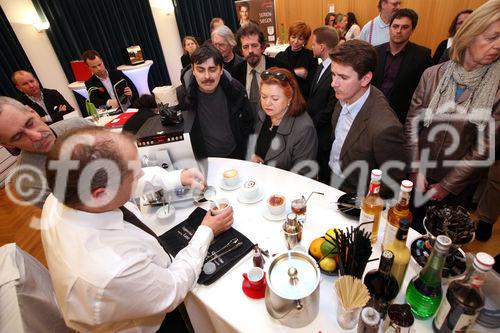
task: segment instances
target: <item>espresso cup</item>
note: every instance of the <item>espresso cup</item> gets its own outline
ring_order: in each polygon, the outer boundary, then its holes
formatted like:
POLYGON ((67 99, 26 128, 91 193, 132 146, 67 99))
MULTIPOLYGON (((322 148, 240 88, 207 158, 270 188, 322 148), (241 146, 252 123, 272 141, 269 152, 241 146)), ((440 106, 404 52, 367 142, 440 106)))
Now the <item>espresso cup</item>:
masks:
POLYGON ((270 213, 274 215, 278 215, 282 214, 285 210, 285 208, 286 198, 282 195, 276 194, 272 194, 267 200, 267 206, 270 213))
POLYGON ((262 268, 258 267, 252 267, 247 273, 243 273, 243 278, 249 282, 252 287, 252 288, 259 289, 263 287, 264 286, 265 278, 265 273, 262 268))
POLYGON ((259 195, 259 188, 258 183, 254 180, 249 180, 244 182, 242 189, 242 195, 245 199, 250 200, 257 198, 259 195))
POLYGON ((231 206, 229 200, 225 198, 220 198, 222 199, 217 199, 218 208, 214 202, 210 202, 210 210, 212 215, 215 216, 220 214, 231 206))
POLYGON ((232 187, 237 185, 239 181, 239 174, 237 170, 235 169, 230 169, 223 172, 223 181, 226 186, 232 187))

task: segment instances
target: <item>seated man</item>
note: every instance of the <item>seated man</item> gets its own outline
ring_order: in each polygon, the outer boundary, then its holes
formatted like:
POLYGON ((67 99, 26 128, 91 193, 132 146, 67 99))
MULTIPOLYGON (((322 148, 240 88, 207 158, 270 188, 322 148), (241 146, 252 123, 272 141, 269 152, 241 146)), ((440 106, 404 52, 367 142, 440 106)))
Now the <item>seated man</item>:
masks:
POLYGON ((62 120, 49 126, 43 122, 39 115, 32 109, 9 97, 0 96, 0 145, 10 149, 20 150, 20 155, 18 159, 17 166, 13 179, 16 192, 20 195, 23 200, 40 207, 42 206, 49 192, 45 179, 45 165, 47 154, 55 143, 57 137, 70 129, 80 127, 93 126, 92 123, 80 117, 76 117, 62 120))
MULTIPOLYGON (((333 141, 329 164, 332 170, 332 185, 346 192, 361 195, 365 195, 369 181, 369 176, 372 169, 380 169, 384 172, 382 180, 386 185, 391 185, 392 190, 399 188, 399 183, 405 177, 403 128, 381 91, 370 85, 377 62, 377 56, 373 47, 364 41, 356 40, 350 40, 336 47, 330 55, 331 59, 332 87, 338 100, 332 115, 333 141), (389 168, 388 162, 398 162, 400 168, 395 167, 389 168), (386 183, 389 179, 388 175, 395 183, 386 183)), ((391 194, 384 185, 382 194, 385 198, 391 194)))
POLYGON ((132 104, 138 97, 137 89, 130 79, 124 75, 121 71, 115 70, 107 70, 103 62, 101 55, 96 50, 87 50, 82 55, 82 59, 87 65, 90 70, 94 75, 84 83, 88 91, 93 87, 98 88, 89 93, 89 99, 96 107, 115 108, 120 107, 114 92, 114 85, 122 79, 126 80, 127 86, 124 91, 124 94, 130 98, 132 104))
POLYGON ((192 67, 184 70, 181 79, 184 88, 179 91, 178 98, 181 110, 188 110, 196 112, 192 130, 190 134, 194 153, 197 159, 207 157, 225 157, 243 159, 245 158, 249 135, 253 132, 254 119, 251 111, 250 106, 244 87, 227 72, 223 70, 223 62, 222 55, 212 45, 201 45, 191 56, 192 67))
POLYGON ((410 42, 410 38, 417 25, 418 19, 417 13, 411 9, 400 9, 391 17, 389 32, 390 38, 389 42, 376 46, 378 58, 377 67, 373 80, 373 84, 383 92, 402 124, 404 125, 413 94, 425 69, 431 65, 431 51, 427 48, 414 43, 410 42))
MULTIPOLYGON (((216 216, 207 213, 188 245, 173 258, 165 251, 154 233, 142 222, 144 218, 137 206, 129 202, 136 186, 155 190, 159 188, 204 184, 203 175, 196 169, 177 171, 170 173, 159 167, 141 169, 134 138, 130 135, 114 133, 103 128, 96 127, 70 131, 60 138, 49 154, 47 166, 47 179, 54 189, 44 205, 41 219, 43 244, 57 299, 67 325, 77 331, 114 332, 118 331, 137 332, 157 332, 167 312, 171 312, 180 304, 196 282, 209 246, 214 236, 230 228, 233 221, 233 210, 228 209, 216 216)), ((179 332, 176 328, 166 325, 170 332, 179 332)))
POLYGON ((38 80, 28 71, 20 70, 13 73, 11 77, 12 81, 16 87, 21 93, 17 99, 22 103, 28 106, 32 109, 36 111, 43 121, 49 124, 62 120, 64 115, 75 110, 57 90, 41 88, 38 80))

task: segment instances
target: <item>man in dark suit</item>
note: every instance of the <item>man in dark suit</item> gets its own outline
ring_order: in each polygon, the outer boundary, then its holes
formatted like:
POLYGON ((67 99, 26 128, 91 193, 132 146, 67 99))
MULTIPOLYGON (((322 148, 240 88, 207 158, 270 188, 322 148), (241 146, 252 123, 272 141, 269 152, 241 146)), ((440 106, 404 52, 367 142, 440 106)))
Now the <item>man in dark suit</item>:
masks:
POLYGON ((318 145, 317 160, 319 167, 318 179, 325 184, 330 184, 330 169, 328 165, 330 152, 332 143, 331 136, 332 131, 331 122, 331 116, 335 105, 337 101, 331 83, 332 79, 330 70, 331 62, 329 55, 337 44, 339 40, 338 35, 334 28, 330 26, 322 26, 313 30, 312 39, 312 50, 315 58, 320 58, 323 62, 317 66, 316 71, 312 77, 310 85, 309 97, 307 101, 307 111, 313 121, 318 137, 318 145))
POLYGON ((366 193, 371 169, 381 169, 383 173, 383 185, 381 195, 388 197, 391 193, 388 188, 397 193, 400 181, 405 177, 405 165, 403 128, 381 91, 370 85, 377 62, 377 56, 374 48, 366 42, 359 40, 350 40, 336 47, 330 55, 332 62, 331 68, 333 89, 338 100, 332 116, 333 140, 329 164, 332 169, 332 185, 346 192, 361 195, 366 193))
POLYGON ((266 45, 265 35, 260 31, 258 26, 252 22, 244 25, 237 31, 236 36, 237 42, 244 58, 244 61, 233 67, 232 76, 238 80, 246 89, 254 115, 254 119, 257 119, 257 114, 259 102, 260 83, 261 81, 260 74, 266 69, 273 67, 289 68, 286 65, 273 58, 263 55, 266 45))
POLYGON ((389 101, 390 105, 397 115, 401 123, 404 125, 413 94, 425 69, 431 65, 431 51, 427 48, 408 41, 417 25, 418 19, 417 13, 411 9, 399 9, 391 19, 389 31, 390 37, 390 41, 376 47, 378 58, 378 63, 373 84, 382 91, 389 101))
POLYGON ((119 107, 118 101, 113 88, 116 83, 123 79, 127 82, 127 86, 124 90, 124 94, 129 98, 132 104, 138 97, 138 93, 136 88, 132 81, 125 76, 121 71, 115 70, 107 70, 103 62, 101 55, 95 50, 87 50, 82 55, 82 60, 86 63, 93 75, 92 77, 85 82, 86 87, 88 92, 93 87, 98 88, 89 92, 89 99, 96 107, 115 108, 119 107))
POLYGON ((13 73, 11 77, 12 81, 16 87, 21 93, 17 99, 21 102, 37 112, 44 122, 45 122, 49 125, 58 121, 63 120, 62 116, 75 110, 57 90, 41 88, 39 82, 31 72, 20 70, 13 73))

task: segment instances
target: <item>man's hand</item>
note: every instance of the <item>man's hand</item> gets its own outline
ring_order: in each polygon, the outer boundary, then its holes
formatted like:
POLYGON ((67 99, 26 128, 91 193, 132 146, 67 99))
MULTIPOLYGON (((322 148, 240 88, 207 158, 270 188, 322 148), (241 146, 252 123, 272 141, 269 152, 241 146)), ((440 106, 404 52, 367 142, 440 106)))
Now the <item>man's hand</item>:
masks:
POLYGON ((190 169, 186 169, 181 172, 181 184, 184 186, 189 186, 189 187, 198 189, 203 190, 207 185, 205 178, 201 172, 196 168, 192 168, 190 169))
POLYGON ((446 189, 445 189, 438 183, 430 185, 430 194, 432 194, 432 200, 439 201, 443 200, 449 193, 446 189))
POLYGON ((308 72, 306 68, 304 67, 297 67, 299 68, 295 68, 294 71, 295 75, 298 75, 296 76, 306 79, 308 75, 308 72))
POLYGON ((62 104, 58 106, 59 113, 60 112, 66 112, 67 108, 66 110, 66 105, 62 104))
POLYGON ((426 192, 429 188, 428 182, 426 178, 422 173, 418 172, 415 172, 410 174, 410 179, 414 184, 416 192, 417 191, 422 193, 426 192))
POLYGON ((132 92, 130 88, 131 87, 127 87, 124 89, 124 93, 125 95, 130 97, 131 95, 132 97, 132 92))
POLYGON ((229 229, 233 223, 233 211, 232 207, 228 207, 219 214, 214 217, 209 210, 200 224, 205 225, 212 229, 214 236, 216 236, 225 231, 229 229))
POLYGON ((257 163, 261 164, 264 163, 264 160, 259 156, 255 154, 254 153, 251 157, 251 161, 257 163))
POLYGON ((118 103, 116 99, 111 99, 109 100, 108 101, 108 105, 112 108, 118 108, 118 103))

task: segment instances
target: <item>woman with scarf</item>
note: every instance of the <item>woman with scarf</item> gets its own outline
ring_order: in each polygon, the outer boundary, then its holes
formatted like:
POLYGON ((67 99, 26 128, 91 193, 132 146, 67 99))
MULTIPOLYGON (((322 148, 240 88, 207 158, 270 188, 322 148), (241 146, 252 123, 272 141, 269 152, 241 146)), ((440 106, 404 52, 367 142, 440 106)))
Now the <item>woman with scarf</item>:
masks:
POLYGON ((414 94, 405 126, 406 148, 409 158, 411 174, 415 184, 415 191, 413 197, 415 206, 413 227, 422 232, 422 220, 428 205, 459 205, 467 207, 470 203, 482 169, 490 164, 494 154, 494 146, 499 142, 500 106, 500 93, 499 89, 500 73, 500 0, 491 0, 475 10, 456 33, 451 51, 451 60, 427 69, 424 73, 414 94), (422 204, 426 199, 431 201, 422 204))

